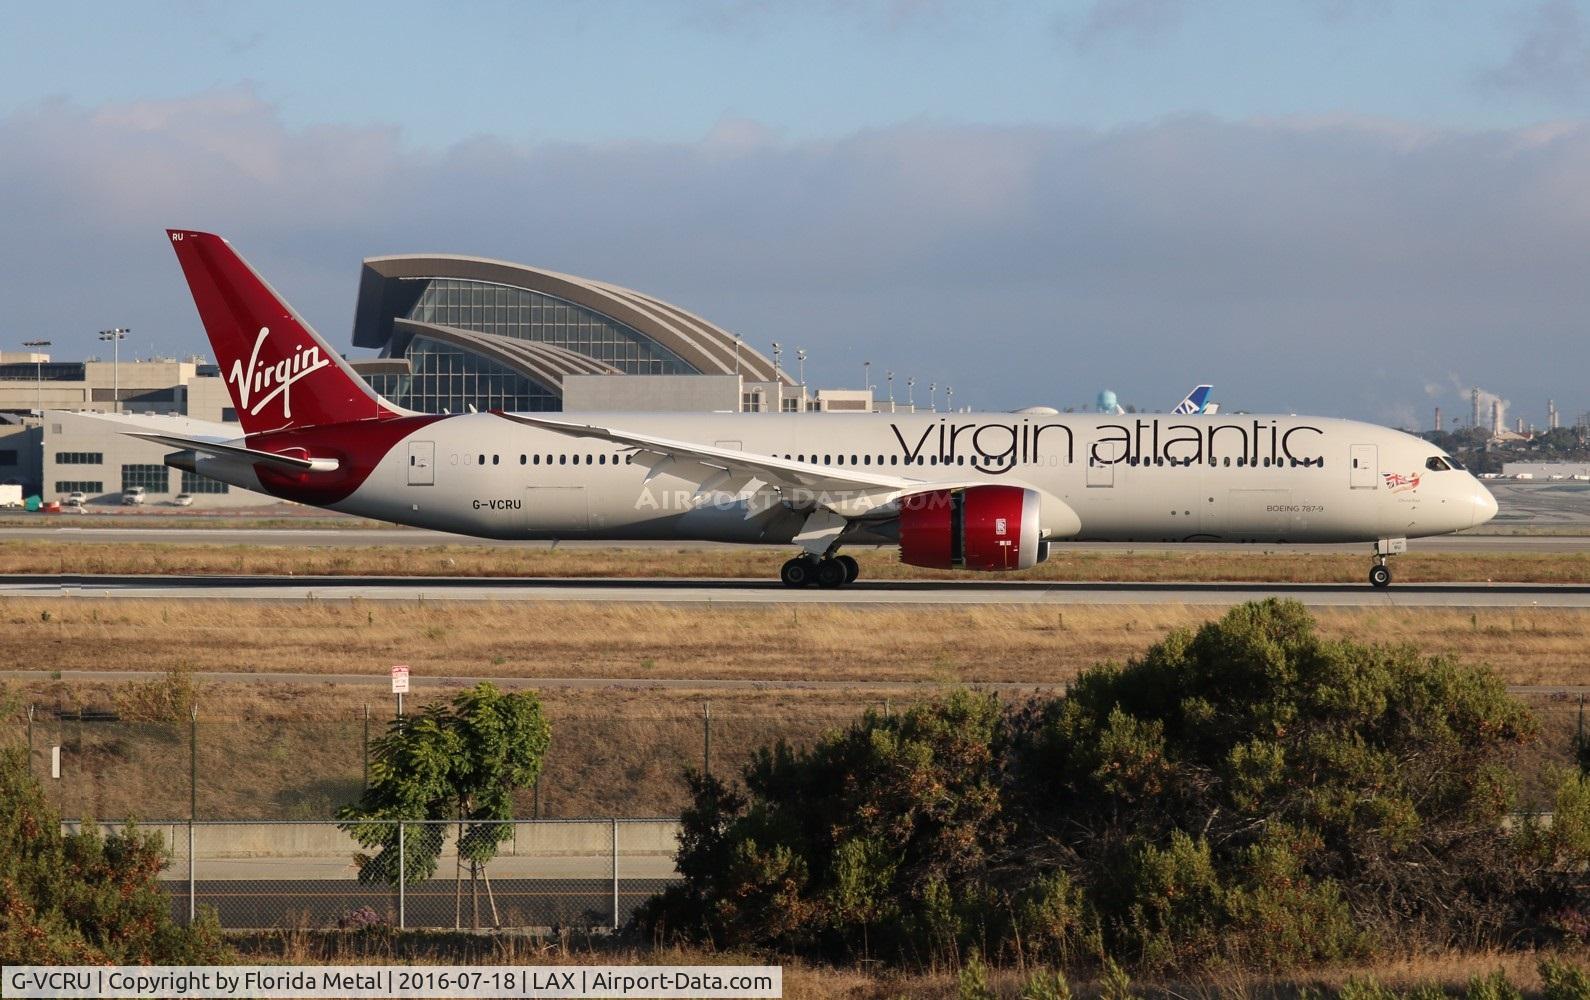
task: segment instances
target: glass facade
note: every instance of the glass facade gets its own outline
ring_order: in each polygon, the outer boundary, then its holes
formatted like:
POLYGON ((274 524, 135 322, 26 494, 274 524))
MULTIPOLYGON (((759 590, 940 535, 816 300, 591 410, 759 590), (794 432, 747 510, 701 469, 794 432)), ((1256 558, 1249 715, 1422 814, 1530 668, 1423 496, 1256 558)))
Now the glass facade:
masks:
POLYGON ((67 480, 63 481, 56 481, 56 491, 65 494, 76 492, 82 492, 88 494, 97 494, 103 492, 103 485, 101 481, 76 481, 67 480))
POLYGON ((535 411, 555 411, 561 409, 561 396, 546 386, 494 361, 424 336, 414 336, 406 354, 413 372, 406 374, 365 374, 365 379, 378 393, 400 406, 426 413, 462 413, 472 404, 479 410, 500 409, 518 412, 535 411))
POLYGON ((562 347, 606 363, 628 374, 699 374, 698 370, 642 333, 610 317, 552 295, 499 284, 463 279, 432 279, 406 318, 562 347))
POLYGON ((181 475, 182 492, 190 494, 227 494, 229 490, 229 484, 199 474, 183 471, 181 475))
POLYGON ((135 487, 144 487, 147 493, 169 493, 169 469, 163 465, 137 464, 123 464, 122 469, 122 491, 135 487))
POLYGON ((57 452, 55 458, 57 464, 88 464, 97 465, 103 463, 103 453, 95 452, 57 452))

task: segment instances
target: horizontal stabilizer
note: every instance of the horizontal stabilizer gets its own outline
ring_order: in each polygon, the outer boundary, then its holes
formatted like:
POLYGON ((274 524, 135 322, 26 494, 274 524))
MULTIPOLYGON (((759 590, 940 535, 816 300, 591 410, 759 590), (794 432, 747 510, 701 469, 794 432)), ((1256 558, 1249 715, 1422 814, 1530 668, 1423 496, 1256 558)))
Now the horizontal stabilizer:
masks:
POLYGON ((160 433, 127 431, 123 434, 181 449, 191 450, 218 457, 231 458, 246 462, 264 464, 293 472, 312 471, 318 472, 333 471, 340 467, 336 458, 301 458, 256 450, 237 445, 188 438, 160 433))

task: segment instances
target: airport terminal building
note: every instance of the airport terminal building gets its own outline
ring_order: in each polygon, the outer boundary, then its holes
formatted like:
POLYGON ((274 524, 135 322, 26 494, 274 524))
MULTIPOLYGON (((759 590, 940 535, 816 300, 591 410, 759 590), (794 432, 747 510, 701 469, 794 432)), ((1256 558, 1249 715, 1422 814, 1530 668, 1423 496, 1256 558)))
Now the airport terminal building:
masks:
MULTIPOLYGON (((402 407, 432 413, 498 409, 521 411, 753 412, 868 411, 875 408, 870 390, 808 390, 737 336, 677 306, 640 292, 595 280, 502 261, 456 255, 416 254, 366 258, 361 268, 352 344, 377 354, 348 361, 377 392, 402 407)), ((17 482, 47 500, 82 490, 94 505, 117 505, 123 489, 142 485, 154 505, 186 492, 195 507, 257 505, 266 499, 163 466, 166 447, 127 437, 84 413, 133 412, 170 418, 175 433, 186 421, 231 422, 237 419, 220 371, 202 359, 59 362, 44 354, 0 354, 0 483, 17 482)))

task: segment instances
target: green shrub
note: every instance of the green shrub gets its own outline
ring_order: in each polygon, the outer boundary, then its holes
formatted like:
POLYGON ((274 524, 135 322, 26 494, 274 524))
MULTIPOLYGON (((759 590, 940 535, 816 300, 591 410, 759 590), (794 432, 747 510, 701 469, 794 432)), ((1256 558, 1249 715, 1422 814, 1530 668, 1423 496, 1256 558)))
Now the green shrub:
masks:
POLYGON ((997 1000, 997 996, 989 985, 987 968, 979 953, 973 951, 967 958, 960 970, 957 981, 957 1000, 997 1000))
POLYGON ((0 751, 0 933, 0 955, 11 964, 218 964, 228 956, 212 913, 207 909, 191 929, 177 924, 171 919, 169 899, 157 881, 167 859, 159 836, 144 834, 129 826, 124 832, 101 836, 96 824, 85 823, 82 833, 62 835, 59 817, 46 803, 21 750, 4 749, 0 751))
POLYGON ((1363 980, 1357 979, 1351 979, 1341 988, 1337 995, 1337 1000, 1401 1000, 1395 991, 1382 985, 1372 978, 1363 980))
POLYGON ((801 752, 779 744, 762 750, 742 773, 743 791, 693 775, 678 859, 683 882, 644 907, 636 922, 651 933, 829 955, 923 963, 975 948, 994 961, 1016 957, 1051 963, 1123 955, 1139 966, 1172 970, 1234 962, 1271 968, 1366 957, 1383 941, 1459 945, 1496 944, 1541 936, 1549 914, 1586 911, 1581 875, 1590 846, 1590 781, 1564 788, 1561 829, 1505 832, 1515 781, 1507 762, 1536 735, 1535 721, 1492 674, 1406 647, 1322 639, 1301 604, 1273 600, 1243 605, 1194 632, 1175 631, 1135 661, 1083 671, 1066 695, 1005 708, 990 696, 955 690, 894 716, 872 713, 801 752))
POLYGON ((1542 1000, 1590 1000, 1590 977, 1585 970, 1557 959, 1548 958, 1540 963, 1539 972, 1542 982, 1542 1000))
POLYGON ((1504 971, 1499 969, 1484 977, 1476 976, 1470 979, 1465 995, 1465 1000, 1523 1000, 1521 991, 1509 981, 1504 971))
POLYGON ((1068 982, 1063 973, 1058 970, 1041 969, 1032 973, 1024 984, 1020 996, 1020 1000, 1073 1000, 1073 995, 1068 982))

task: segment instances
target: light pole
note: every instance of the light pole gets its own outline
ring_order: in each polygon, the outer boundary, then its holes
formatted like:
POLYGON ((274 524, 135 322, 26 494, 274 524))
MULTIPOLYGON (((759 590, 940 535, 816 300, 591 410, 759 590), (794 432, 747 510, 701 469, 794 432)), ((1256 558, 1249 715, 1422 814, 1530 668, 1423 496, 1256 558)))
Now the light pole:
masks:
POLYGON ((915 376, 909 376, 906 381, 908 393, 908 404, 914 412, 914 388, 916 381, 915 376))
POLYGON ((894 400, 893 391, 894 371, 886 371, 886 381, 888 389, 888 402, 890 403, 892 412, 894 400))
POLYGON ((110 341, 113 345, 113 386, 114 412, 120 412, 119 379, 119 343, 130 332, 130 328, 114 328, 100 331, 98 335, 99 341, 110 341))
POLYGON ((807 358, 807 351, 804 349, 797 349, 796 353, 799 367, 799 381, 804 391, 806 383, 804 376, 804 364, 807 358))
POLYGON ((954 392, 953 387, 946 385, 947 407, 947 411, 952 413, 954 412, 953 401, 954 392))
MULTIPOLYGON (((38 409, 41 419, 43 415, 42 400, 42 359, 36 359, 36 388, 38 409)), ((51 340, 32 340, 23 342, 23 346, 35 348, 49 347, 53 344, 51 340)))
POLYGON ((930 383, 930 411, 936 412, 936 392, 937 388, 936 383, 930 383))
POLYGON ((739 335, 735 335, 735 372, 737 376, 741 374, 740 357, 742 339, 739 335))
POLYGON ((774 369, 775 382, 779 380, 779 367, 782 348, 779 342, 775 341, 771 344, 774 369))
POLYGON ((870 371, 871 361, 863 361, 864 375, 863 388, 870 392, 872 387, 870 381, 870 371))

